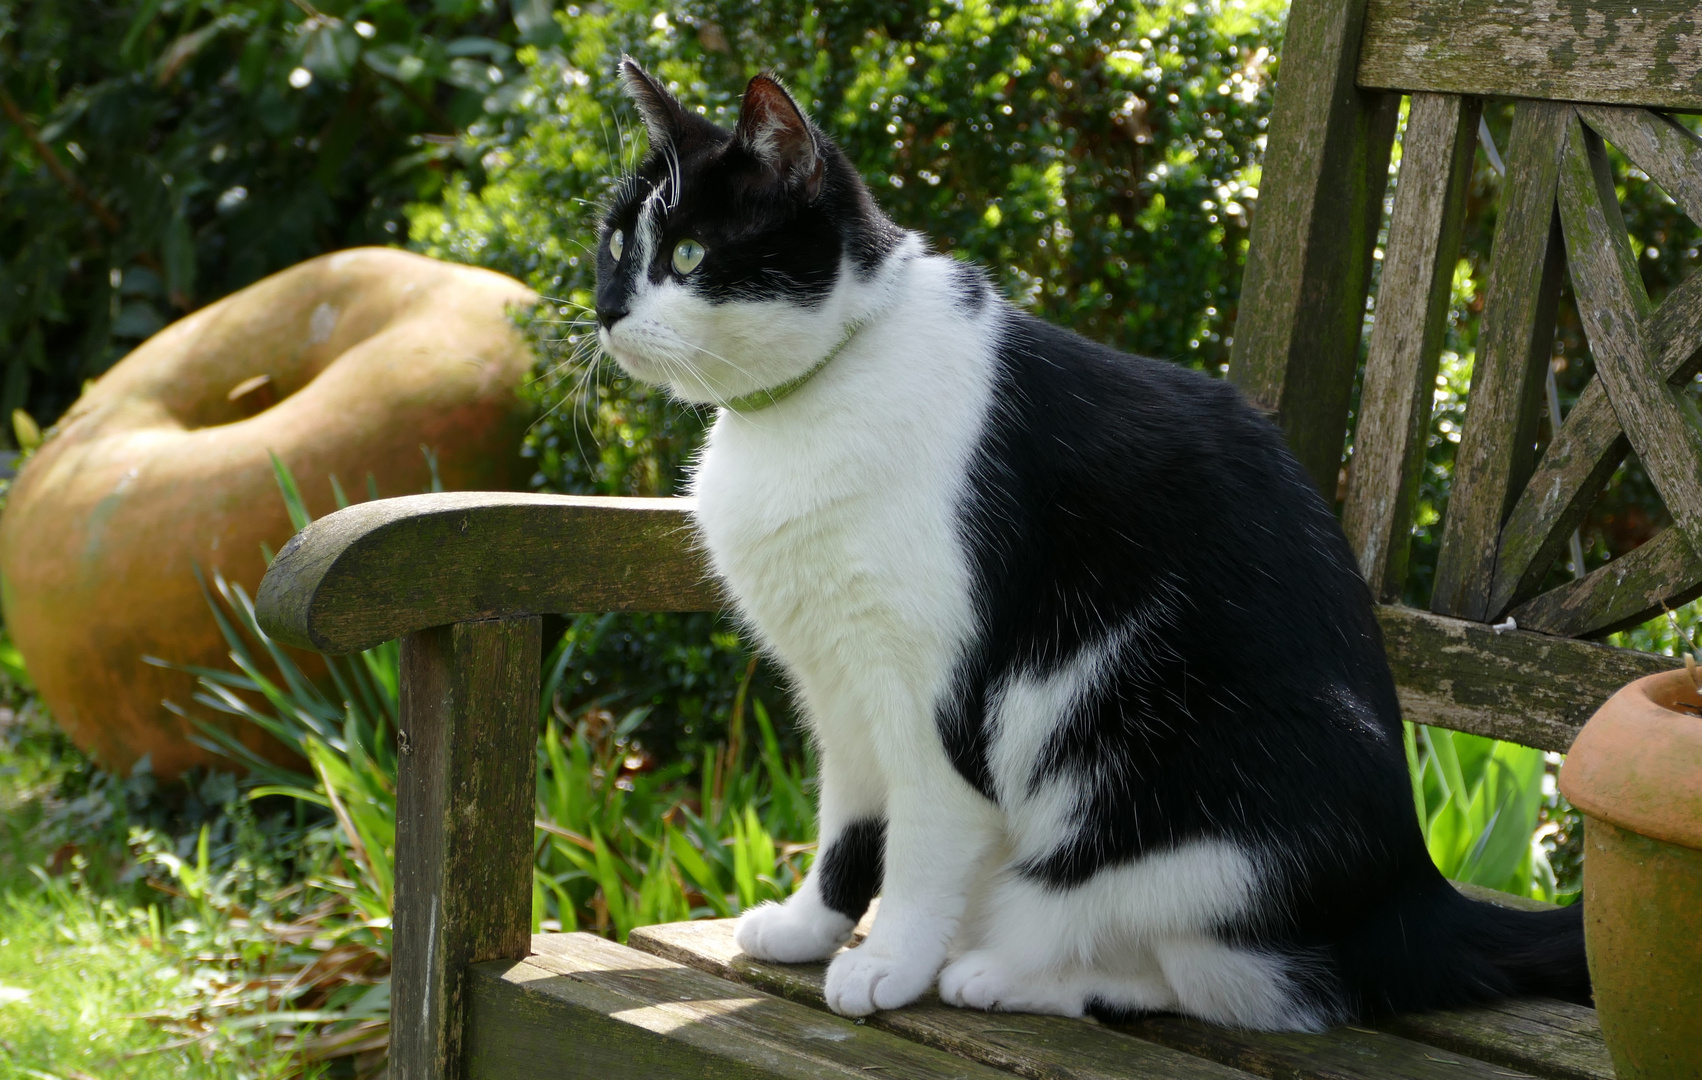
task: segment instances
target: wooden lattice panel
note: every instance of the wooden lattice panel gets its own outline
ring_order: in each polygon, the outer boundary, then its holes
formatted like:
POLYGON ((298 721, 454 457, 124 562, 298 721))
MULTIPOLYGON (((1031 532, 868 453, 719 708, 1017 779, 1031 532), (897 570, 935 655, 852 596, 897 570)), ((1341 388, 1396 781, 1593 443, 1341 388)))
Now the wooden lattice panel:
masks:
MULTIPOLYGON (((1685 386, 1702 366, 1702 274, 1694 275, 1654 306, 1644 288, 1617 201, 1604 139, 1647 174, 1694 220, 1702 221, 1702 141, 1668 116, 1642 109, 1524 100, 1516 104, 1500 216, 1486 287, 1486 306, 1434 584, 1432 610, 1482 622, 1512 616, 1521 628, 1574 637, 1600 636, 1702 594, 1702 422, 1685 386), (1540 585, 1610 475, 1634 449, 1675 522, 1645 545, 1574 582, 1542 593, 1540 585), (1596 368, 1594 376, 1540 457, 1534 451, 1562 275, 1568 273, 1596 368)), ((1344 523, 1379 600, 1395 602, 1403 584, 1413 501, 1429 421, 1431 398, 1479 112, 1475 98, 1414 92, 1367 369, 1344 523)))

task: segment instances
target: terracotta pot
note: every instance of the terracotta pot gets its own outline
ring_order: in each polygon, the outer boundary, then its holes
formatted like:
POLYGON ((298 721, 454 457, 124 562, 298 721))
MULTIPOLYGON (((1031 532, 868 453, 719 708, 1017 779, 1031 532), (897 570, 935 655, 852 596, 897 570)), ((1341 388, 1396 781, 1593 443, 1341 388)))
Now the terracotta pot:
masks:
MULTIPOLYGON (((216 757, 188 742, 192 726, 162 706, 163 699, 189 705, 194 683, 186 674, 143 664, 144 654, 190 664, 227 667, 227 649, 193 575, 194 566, 219 570, 253 594, 265 569, 260 544, 279 547, 293 532, 267 454, 273 451, 293 470, 314 517, 336 508, 328 476, 336 475, 352 499, 365 499, 369 472, 383 496, 427 491, 430 473, 420 446, 432 447, 446 488, 510 489, 525 479, 518 451, 528 411, 515 395, 530 366, 530 353, 508 319, 507 308, 536 299, 523 285, 500 275, 387 249, 361 249, 321 257, 261 281, 170 326, 118 363, 80 398, 16 479, 0 527, 0 581, 7 625, 52 713, 75 741, 110 767, 127 773, 144 753, 165 778, 216 757)), ((230 729, 262 752, 282 753, 246 724, 230 729)))
POLYGON ((1560 775, 1560 790, 1585 814, 1584 907, 1587 948, 1598 1014, 1620 1078, 1688 1080, 1702 1076, 1702 697, 1687 671, 1680 670, 1642 678, 1619 691, 1589 721, 1570 750, 1560 775))

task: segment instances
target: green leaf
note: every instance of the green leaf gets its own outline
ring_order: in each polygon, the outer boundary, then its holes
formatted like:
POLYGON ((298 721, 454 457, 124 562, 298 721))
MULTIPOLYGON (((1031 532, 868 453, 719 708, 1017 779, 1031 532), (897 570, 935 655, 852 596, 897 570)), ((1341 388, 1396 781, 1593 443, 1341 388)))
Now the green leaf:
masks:
POLYGON ((170 295, 187 299, 194 295, 196 279, 196 252, 186 207, 181 204, 170 219, 162 244, 163 261, 165 265, 167 289, 170 295))
POLYGON ((274 452, 268 451, 277 483, 286 505, 292 524, 298 532, 312 522, 296 481, 291 471, 274 452))
POLYGON ((1417 818, 1421 830, 1425 829, 1428 823, 1428 816, 1424 791, 1422 768, 1417 750, 1415 726, 1412 722, 1402 720, 1403 745, 1417 818))
POLYGON ((360 56, 362 45, 360 38, 346 25, 339 20, 324 21, 307 34, 302 51, 302 65, 319 77, 332 81, 342 81, 348 78, 360 56))

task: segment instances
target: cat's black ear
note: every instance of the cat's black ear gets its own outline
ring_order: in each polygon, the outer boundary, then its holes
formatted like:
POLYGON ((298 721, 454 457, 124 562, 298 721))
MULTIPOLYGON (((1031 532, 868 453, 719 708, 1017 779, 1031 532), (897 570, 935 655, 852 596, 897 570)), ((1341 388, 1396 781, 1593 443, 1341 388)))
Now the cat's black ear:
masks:
POLYGON ((686 120, 685 110, 667 91, 661 82, 650 75, 631 56, 623 56, 619 66, 619 74, 624 87, 634 102, 646 126, 651 147, 658 149, 675 143, 684 132, 686 120))
POLYGON ((747 86, 735 134, 738 144, 759 161, 775 171, 786 184, 802 189, 808 199, 813 200, 819 192, 823 176, 823 160, 811 126, 794 100, 775 78, 765 74, 754 77, 747 86))

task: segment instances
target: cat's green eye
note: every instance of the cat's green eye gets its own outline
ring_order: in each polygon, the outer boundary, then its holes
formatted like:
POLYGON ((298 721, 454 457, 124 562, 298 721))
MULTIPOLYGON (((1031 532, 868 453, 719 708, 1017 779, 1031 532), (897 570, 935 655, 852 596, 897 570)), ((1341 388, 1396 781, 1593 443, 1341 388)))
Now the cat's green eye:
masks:
POLYGON ((689 275, 698 267, 705 255, 705 250, 701 244, 691 239, 684 239, 677 244, 674 250, 672 261, 675 271, 682 275, 689 275))
POLYGON ((609 252, 615 261, 620 261, 624 247, 624 234, 618 230, 611 233, 608 242, 609 252))

